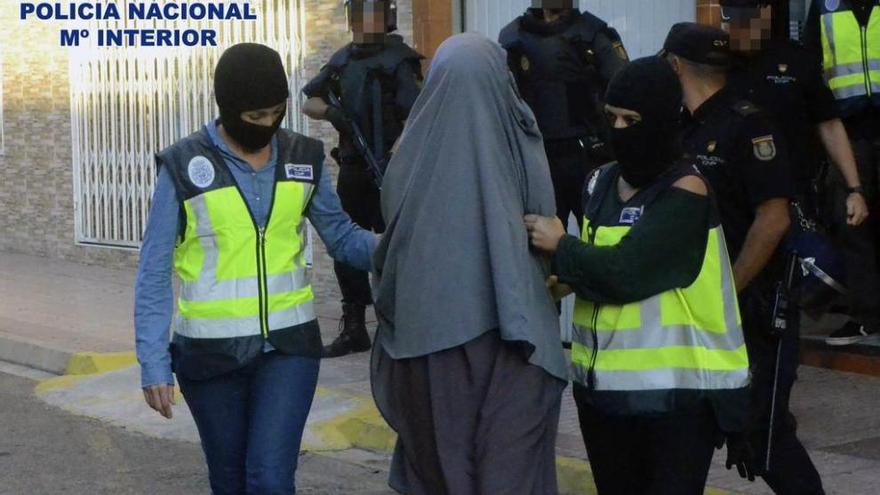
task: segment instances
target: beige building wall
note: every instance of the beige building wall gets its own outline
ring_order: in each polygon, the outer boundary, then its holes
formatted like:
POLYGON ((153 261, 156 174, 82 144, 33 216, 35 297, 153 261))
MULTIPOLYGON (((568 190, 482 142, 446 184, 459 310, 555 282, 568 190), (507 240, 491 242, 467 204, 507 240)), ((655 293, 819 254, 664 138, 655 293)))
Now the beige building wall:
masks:
MULTIPOLYGON (((0 54, 2 58, 3 124, 5 136, 5 152, 0 158, 0 252, 14 252, 113 267, 131 267, 137 264, 137 253, 125 250, 77 246, 75 242, 69 78, 67 49, 59 46, 58 31, 64 24, 60 22, 25 22, 18 20, 18 2, 2 1, 0 5, 0 54)), ((305 69, 307 77, 314 76, 335 51, 351 40, 341 0, 304 0, 306 13, 306 50, 305 69)), ((319 296, 336 297, 336 286, 331 263, 316 236, 314 282, 319 296)), ((326 142, 329 169, 336 177, 337 167, 328 156, 337 135, 329 125, 311 122, 309 134, 326 142)), ((400 33, 412 43, 412 0, 399 0, 400 33)))

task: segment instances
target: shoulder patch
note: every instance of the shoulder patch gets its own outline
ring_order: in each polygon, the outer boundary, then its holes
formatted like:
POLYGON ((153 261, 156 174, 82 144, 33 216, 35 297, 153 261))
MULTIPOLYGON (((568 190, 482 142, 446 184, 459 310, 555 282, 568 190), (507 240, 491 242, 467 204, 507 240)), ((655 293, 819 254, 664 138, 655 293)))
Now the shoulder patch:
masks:
POLYGON ((733 105, 733 109, 739 114, 745 117, 758 113, 761 110, 756 105, 749 101, 745 100, 741 100, 733 105))
POLYGON ((214 181, 216 176, 213 165, 209 159, 204 156, 199 155, 191 159, 188 165, 187 170, 189 180, 197 187, 201 189, 204 189, 210 186, 214 181))
POLYGON ((587 187, 587 194, 591 195, 594 193, 599 177, 601 174, 601 170, 597 170, 590 176, 587 187))
POLYGON ((753 151, 756 158, 762 161, 772 161, 777 155, 777 151, 773 135, 767 135, 752 139, 753 151))
POLYGON ((615 53, 621 60, 625 61, 629 61, 629 56, 622 42, 623 41, 615 41, 612 43, 612 47, 615 53))

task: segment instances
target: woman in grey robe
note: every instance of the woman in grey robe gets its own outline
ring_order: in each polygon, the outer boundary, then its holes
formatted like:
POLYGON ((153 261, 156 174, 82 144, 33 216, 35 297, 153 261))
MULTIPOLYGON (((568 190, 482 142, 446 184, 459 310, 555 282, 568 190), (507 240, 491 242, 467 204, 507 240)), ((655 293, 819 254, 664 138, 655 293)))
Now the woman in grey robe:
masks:
POLYGON ((375 304, 380 323, 373 358, 373 392, 380 410, 399 436, 389 484, 405 494, 556 494, 555 445, 561 397, 567 375, 554 302, 544 283, 550 271, 547 260, 531 250, 521 218, 528 213, 554 215, 554 196, 542 140, 531 111, 518 94, 502 47, 480 35, 464 34, 449 38, 438 50, 383 183, 382 211, 388 227, 374 258, 377 274, 375 304))

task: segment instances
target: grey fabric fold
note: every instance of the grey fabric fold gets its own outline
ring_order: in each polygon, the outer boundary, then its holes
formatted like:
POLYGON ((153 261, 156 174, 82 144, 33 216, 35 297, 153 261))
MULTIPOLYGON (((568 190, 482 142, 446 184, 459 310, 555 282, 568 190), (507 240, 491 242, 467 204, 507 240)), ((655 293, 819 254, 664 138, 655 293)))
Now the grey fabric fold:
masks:
POLYGON ((413 108, 395 154, 387 169, 383 185, 382 211, 388 227, 374 257, 377 276, 374 298, 380 328, 378 341, 393 359, 417 357, 462 345, 492 329, 498 329, 503 340, 523 343, 529 361, 561 379, 568 377, 559 339, 558 317, 551 297, 544 284, 549 272, 549 261, 531 251, 522 218, 528 212, 553 217, 555 210, 554 195, 542 138, 530 109, 520 97, 506 63, 506 52, 496 43, 474 33, 454 36, 441 45, 432 63, 423 89, 413 108))

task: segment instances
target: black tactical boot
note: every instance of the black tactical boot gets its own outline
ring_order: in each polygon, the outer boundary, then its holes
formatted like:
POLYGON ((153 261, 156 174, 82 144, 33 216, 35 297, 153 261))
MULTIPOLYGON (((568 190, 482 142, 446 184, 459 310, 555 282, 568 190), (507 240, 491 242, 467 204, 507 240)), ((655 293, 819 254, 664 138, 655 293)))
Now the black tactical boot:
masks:
POLYGON ((352 353, 365 352, 371 348, 371 341, 366 329, 365 316, 366 309, 363 305, 351 304, 343 304, 343 316, 339 324, 340 332, 337 338, 330 345, 323 347, 322 357, 327 358, 331 358, 340 357, 352 353))

